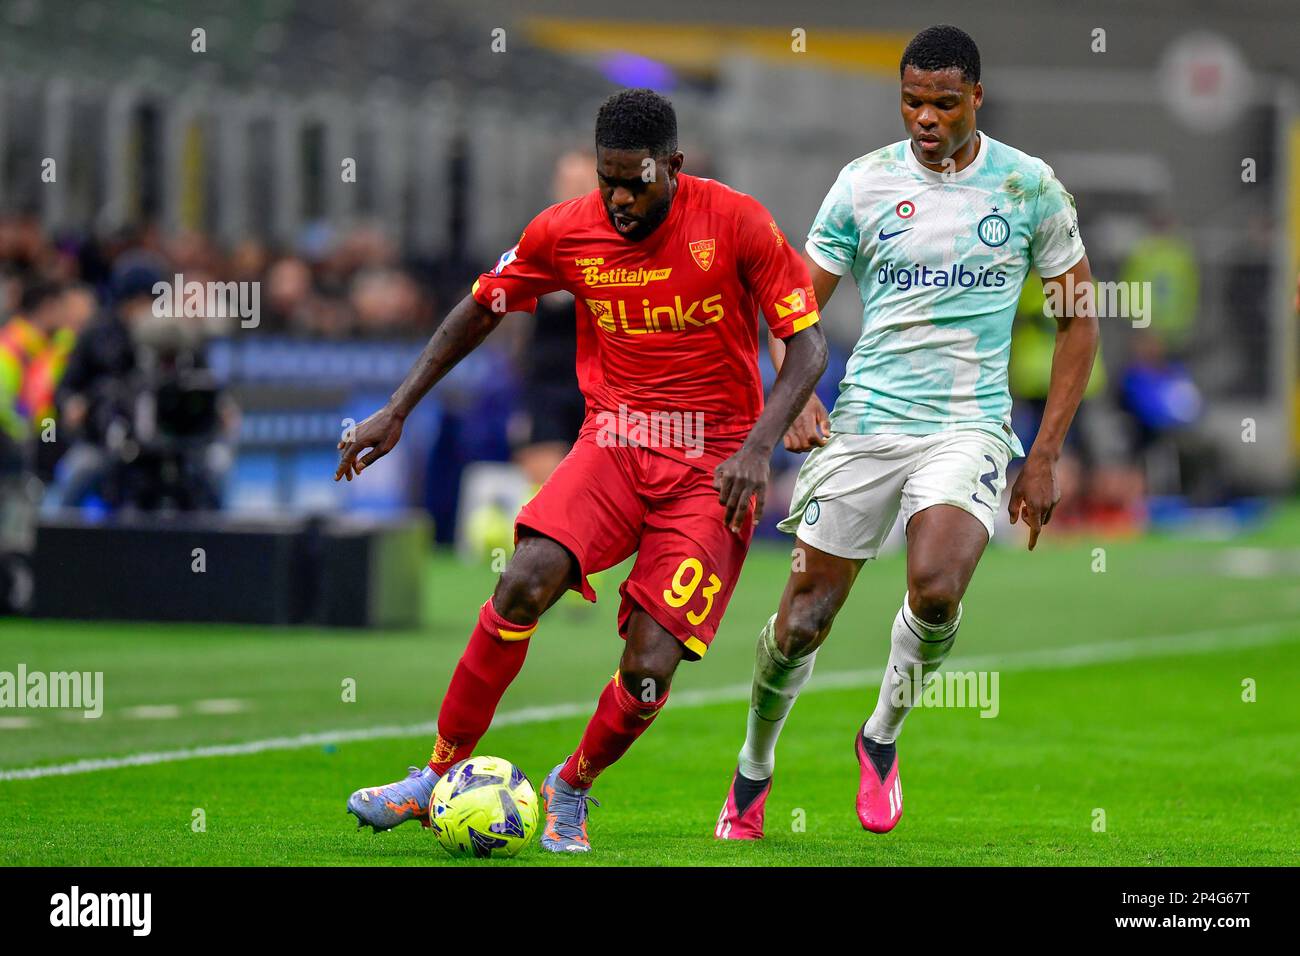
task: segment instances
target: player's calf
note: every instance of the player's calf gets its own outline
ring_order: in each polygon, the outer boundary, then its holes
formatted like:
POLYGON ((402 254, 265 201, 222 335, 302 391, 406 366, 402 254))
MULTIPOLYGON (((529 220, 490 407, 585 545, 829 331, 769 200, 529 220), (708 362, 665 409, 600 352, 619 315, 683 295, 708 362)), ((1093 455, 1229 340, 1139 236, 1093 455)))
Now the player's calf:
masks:
POLYGON ((910 596, 906 594, 892 626, 890 654, 881 681, 877 704, 866 725, 866 736, 879 743, 892 744, 896 739, 914 700, 919 696, 929 675, 937 671, 952 649, 962 616, 960 603, 951 619, 936 625, 931 625, 914 613, 910 596))
POLYGON ((461 760, 468 758, 489 726, 502 696, 521 670, 540 615, 556 601, 572 579, 575 563, 567 550, 549 538, 530 536, 520 539, 520 545, 489 600, 483 604, 469 642, 453 674, 438 715, 438 736, 429 765, 439 775, 461 760))
POLYGON ((622 685, 620 674, 616 673, 601 695, 576 751, 552 770, 543 784, 542 795, 545 808, 545 826, 540 841, 543 848, 552 852, 587 852, 591 849, 586 827, 589 803, 599 805, 589 794, 591 786, 597 776, 620 758, 640 735, 646 731, 666 702, 667 693, 646 702, 635 697, 622 685))
POLYGON ((670 681, 683 655, 682 644, 639 608, 632 613, 620 669, 605 687, 575 753, 550 773, 542 789, 547 815, 541 845, 552 852, 585 852, 591 848, 586 833, 588 791, 597 776, 623 756, 639 736, 647 730, 666 703, 670 681))
POLYGON ((827 638, 835 618, 847 598, 862 562, 826 553, 796 537, 795 552, 803 558, 803 570, 791 573, 775 619, 773 634, 777 650, 789 659, 800 659, 812 655, 827 638))
POLYGON ((778 615, 773 615, 760 633, 756 649, 746 738, 738 758, 738 773, 752 781, 768 781, 773 774, 775 746, 784 723, 799 693, 812 674, 816 654, 815 649, 801 656, 789 656, 780 648, 776 630, 778 615))
POLYGON ((778 610, 761 630, 757 644, 745 741, 738 758, 738 769, 715 831, 719 837, 756 838, 762 835, 762 808, 774 769, 775 750, 783 725, 798 695, 811 676, 818 647, 824 641, 857 573, 858 563, 836 557, 799 541, 796 546, 807 562, 803 571, 792 573, 778 610), (751 801, 756 801, 756 811, 751 811, 751 801))

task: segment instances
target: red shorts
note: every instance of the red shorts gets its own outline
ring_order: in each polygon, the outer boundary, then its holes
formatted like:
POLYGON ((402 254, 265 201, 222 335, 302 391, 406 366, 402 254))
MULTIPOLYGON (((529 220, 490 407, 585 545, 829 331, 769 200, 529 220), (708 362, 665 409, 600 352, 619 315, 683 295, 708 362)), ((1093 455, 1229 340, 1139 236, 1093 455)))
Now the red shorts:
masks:
POLYGON ((752 509, 738 534, 727 529, 712 474, 648 449, 621 445, 602 447, 592 433, 583 436, 516 519, 516 539, 524 528, 556 540, 577 558, 580 580, 572 587, 590 601, 597 599, 587 577, 638 554, 633 569, 620 588, 619 632, 624 638, 632 609, 638 606, 685 645, 690 659, 702 658, 713 638, 737 582, 753 532, 752 509))

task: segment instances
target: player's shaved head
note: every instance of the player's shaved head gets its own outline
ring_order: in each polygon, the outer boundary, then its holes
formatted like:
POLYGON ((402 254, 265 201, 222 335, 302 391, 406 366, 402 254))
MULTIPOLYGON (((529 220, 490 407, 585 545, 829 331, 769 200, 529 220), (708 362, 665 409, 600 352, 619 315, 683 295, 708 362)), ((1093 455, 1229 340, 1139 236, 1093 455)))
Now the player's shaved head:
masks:
POLYGON ((654 158, 665 158, 678 150, 676 113, 670 101, 650 88, 625 89, 610 96, 599 109, 596 120, 595 141, 597 147, 608 149, 646 151, 654 158))
POLYGON ((952 25, 941 24, 929 27, 915 35, 905 49, 900 61, 900 79, 909 65, 926 72, 959 69, 963 82, 973 84, 980 82, 981 67, 979 50, 973 39, 964 31, 952 25))

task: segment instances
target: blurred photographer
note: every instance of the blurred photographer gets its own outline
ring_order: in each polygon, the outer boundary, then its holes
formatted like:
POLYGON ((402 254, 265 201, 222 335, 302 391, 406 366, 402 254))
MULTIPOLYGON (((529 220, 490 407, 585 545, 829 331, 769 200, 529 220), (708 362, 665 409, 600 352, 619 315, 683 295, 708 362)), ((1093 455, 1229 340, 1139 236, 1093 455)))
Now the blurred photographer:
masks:
POLYGON ((77 440, 62 462, 53 499, 57 506, 74 507, 94 493, 111 509, 206 511, 220 506, 222 487, 233 457, 230 445, 236 423, 235 409, 220 393, 204 361, 205 335, 201 320, 155 314, 155 284, 166 281, 160 264, 149 255, 124 255, 112 279, 114 309, 84 332, 71 356, 58 394, 65 427, 77 431, 77 440))

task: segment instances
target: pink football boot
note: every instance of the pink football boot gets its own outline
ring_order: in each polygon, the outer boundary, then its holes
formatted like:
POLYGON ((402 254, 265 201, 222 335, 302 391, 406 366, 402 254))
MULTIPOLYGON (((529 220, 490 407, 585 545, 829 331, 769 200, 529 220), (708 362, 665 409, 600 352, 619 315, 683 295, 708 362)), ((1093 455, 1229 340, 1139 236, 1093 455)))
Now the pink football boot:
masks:
POLYGON ((771 778, 766 782, 759 793, 753 797, 742 813, 738 808, 736 797, 736 780, 740 773, 737 769, 715 828, 715 837, 721 839, 738 840, 761 839, 763 835, 765 801, 771 789, 771 778))
POLYGON ((860 729, 856 736, 856 751, 860 769, 860 782, 856 802, 857 815, 864 828, 875 833, 885 833, 893 829, 901 817, 903 809, 897 754, 895 753, 892 765, 882 781, 864 745, 863 736, 860 729))

